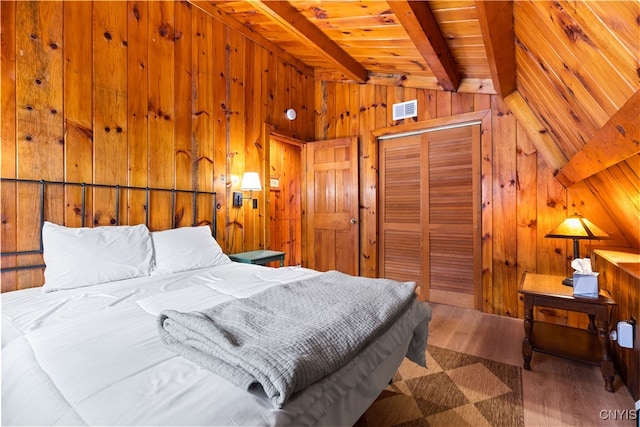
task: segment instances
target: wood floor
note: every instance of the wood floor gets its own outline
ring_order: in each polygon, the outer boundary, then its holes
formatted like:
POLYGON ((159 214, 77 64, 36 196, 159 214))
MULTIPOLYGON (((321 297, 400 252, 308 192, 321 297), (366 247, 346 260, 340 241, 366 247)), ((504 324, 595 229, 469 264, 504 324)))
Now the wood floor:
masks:
MULTIPOLYGON (((522 370, 525 426, 578 426, 636 426, 636 420, 630 412, 634 407, 634 401, 620 377, 616 375, 614 383, 615 393, 606 392, 599 367, 587 364, 534 352, 531 364, 531 371, 522 370)), ((429 344, 513 365, 522 366, 521 344, 524 335, 523 320, 482 313, 474 310, 432 303, 433 312, 430 328, 429 344)))

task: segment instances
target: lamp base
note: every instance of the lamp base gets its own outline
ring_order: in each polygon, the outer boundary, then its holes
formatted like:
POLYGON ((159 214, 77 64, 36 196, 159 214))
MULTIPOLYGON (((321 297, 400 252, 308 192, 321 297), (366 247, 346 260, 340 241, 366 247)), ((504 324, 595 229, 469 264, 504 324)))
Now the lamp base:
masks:
POLYGON ((566 277, 562 282, 562 284, 566 286, 573 287, 573 278, 571 277, 566 277))

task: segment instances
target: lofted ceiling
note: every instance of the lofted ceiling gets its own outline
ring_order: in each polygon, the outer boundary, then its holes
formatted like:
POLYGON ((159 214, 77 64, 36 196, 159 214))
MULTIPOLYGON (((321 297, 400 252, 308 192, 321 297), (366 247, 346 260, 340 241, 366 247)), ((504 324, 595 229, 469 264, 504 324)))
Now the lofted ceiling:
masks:
MULTIPOLYGON (((392 84, 399 83, 407 86, 454 91, 485 93, 495 93, 477 7, 473 0, 401 1, 362 0, 358 1, 313 0, 293 1, 203 1, 195 0, 191 2, 211 13, 230 18, 239 23, 246 32, 259 35, 288 55, 312 68, 316 79, 392 84)), ((510 11, 499 24, 512 36, 512 16, 510 11)), ((501 8, 491 8, 492 15, 501 8)))
POLYGON ((638 158, 640 151, 640 123, 640 1, 572 1, 512 0, 500 1, 467 0, 355 1, 314 0, 275 1, 271 0, 224 1, 190 0, 194 4, 247 36, 322 80, 380 84, 449 91, 496 94, 504 100, 532 139, 543 159, 565 186, 581 181, 613 165, 638 158))

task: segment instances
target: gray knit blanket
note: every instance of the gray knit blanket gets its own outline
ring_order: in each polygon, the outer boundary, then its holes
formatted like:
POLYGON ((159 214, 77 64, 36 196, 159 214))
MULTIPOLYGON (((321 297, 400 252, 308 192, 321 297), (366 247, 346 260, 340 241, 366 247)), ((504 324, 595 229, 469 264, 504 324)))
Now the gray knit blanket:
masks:
POLYGON ((386 279, 375 279, 350 276, 333 270, 301 281, 274 287, 248 298, 229 301, 199 312, 184 313, 167 309, 158 315, 159 337, 170 349, 246 390, 255 390, 261 386, 275 408, 280 408, 291 395, 342 367, 366 345, 389 326, 415 298, 413 282, 402 283, 386 279))

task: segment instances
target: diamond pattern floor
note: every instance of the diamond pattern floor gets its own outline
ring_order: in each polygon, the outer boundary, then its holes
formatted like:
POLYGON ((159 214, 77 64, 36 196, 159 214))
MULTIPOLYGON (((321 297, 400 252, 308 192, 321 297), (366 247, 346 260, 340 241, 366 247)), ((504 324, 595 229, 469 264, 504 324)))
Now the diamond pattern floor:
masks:
POLYGON ((433 346, 427 346, 427 368, 423 368, 405 359, 389 386, 377 399, 355 425, 356 427, 421 426, 523 426, 522 389, 521 368, 433 346))

